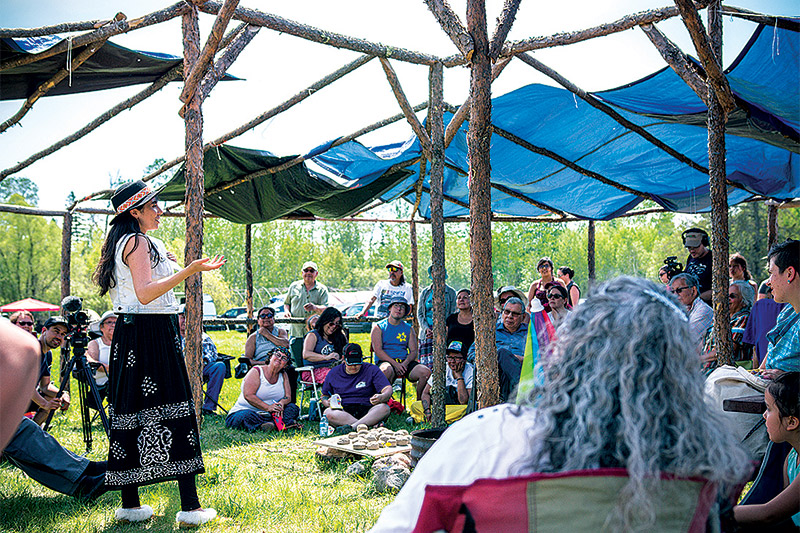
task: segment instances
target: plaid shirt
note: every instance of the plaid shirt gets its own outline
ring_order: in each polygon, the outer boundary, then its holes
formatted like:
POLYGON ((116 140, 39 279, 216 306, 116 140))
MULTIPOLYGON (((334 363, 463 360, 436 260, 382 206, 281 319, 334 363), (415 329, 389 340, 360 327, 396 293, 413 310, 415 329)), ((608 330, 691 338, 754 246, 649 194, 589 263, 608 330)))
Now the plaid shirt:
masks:
MULTIPOLYGON (((204 364, 214 363, 217 359, 217 348, 210 336, 204 332, 202 335, 202 352, 204 364)), ((185 353, 185 337, 181 337, 181 350, 185 353)))
POLYGON ((773 368, 789 372, 800 372, 800 313, 796 313, 791 305, 787 305, 781 312, 778 317, 776 326, 767 334, 768 344, 765 368, 773 368))

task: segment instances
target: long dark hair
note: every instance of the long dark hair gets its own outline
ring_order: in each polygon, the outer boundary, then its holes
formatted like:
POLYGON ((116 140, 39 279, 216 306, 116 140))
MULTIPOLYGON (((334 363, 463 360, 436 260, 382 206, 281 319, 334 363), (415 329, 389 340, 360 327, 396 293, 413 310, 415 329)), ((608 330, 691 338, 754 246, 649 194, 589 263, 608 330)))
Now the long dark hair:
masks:
MULTIPOLYGON (((320 316, 314 328, 320 337, 324 338, 324 326, 338 319, 342 320, 342 315, 340 311, 333 307, 327 307, 320 316)), ((347 344, 347 340, 340 325, 329 340, 334 346, 335 351, 340 354, 341 354, 345 344, 347 344)))
POLYGON ((796 372, 788 372, 781 375, 773 381, 768 384, 767 391, 773 396, 781 418, 791 416, 800 417, 800 373, 796 372))
POLYGON ((100 260, 94 272, 92 279, 100 288, 99 295, 104 295, 117 284, 114 275, 116 247, 118 242, 126 235, 132 234, 136 235, 133 248, 122 260, 127 259, 139 245, 138 235, 142 235, 146 239, 152 267, 156 266, 163 259, 147 236, 141 231, 138 221, 127 211, 114 218, 110 224, 111 228, 102 247, 100 260))

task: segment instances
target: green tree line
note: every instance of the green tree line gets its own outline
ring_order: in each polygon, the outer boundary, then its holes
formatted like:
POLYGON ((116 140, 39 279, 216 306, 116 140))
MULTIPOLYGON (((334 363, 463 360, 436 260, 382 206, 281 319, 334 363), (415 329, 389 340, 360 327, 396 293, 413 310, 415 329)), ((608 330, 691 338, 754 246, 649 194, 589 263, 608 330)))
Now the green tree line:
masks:
MULTIPOLYGON (((411 245, 408 224, 289 221, 273 221, 252 226, 252 261, 254 284, 258 291, 257 304, 283 291, 292 281, 299 279, 302 263, 313 259, 320 267, 319 280, 333 289, 371 289, 376 281, 386 276, 385 265, 396 258, 404 263, 411 281, 411 245)), ((31 296, 56 304, 60 299, 60 218, 0 213, 0 304, 31 296)), ((623 274, 654 279, 665 257, 675 255, 684 263, 687 254, 681 243, 680 232, 690 226, 710 227, 706 217, 667 213, 596 222, 596 271, 598 282, 623 274)), ((575 281, 584 288, 587 281, 587 223, 494 223, 493 228, 493 271, 496 287, 514 285, 525 291, 538 276, 535 265, 542 256, 549 256, 557 267, 568 266, 576 270, 575 281)), ((229 261, 223 269, 204 275, 204 291, 214 297, 219 313, 230 306, 243 305, 245 278, 245 227, 222 219, 207 219, 204 223, 204 247, 206 254, 223 253, 229 261)), ((101 312, 111 307, 108 297, 100 298, 91 280, 108 223, 108 216, 76 215, 72 245, 71 281, 72 293, 85 298, 85 306, 101 312)), ((750 203, 730 209, 730 251, 742 253, 748 260, 751 271, 758 282, 766 277, 763 258, 766 254, 766 207, 760 203, 750 203)), ((466 224, 445 224, 447 283, 457 288, 470 286, 469 248, 469 231, 466 224)), ((36 207, 38 200, 37 186, 24 178, 9 178, 0 183, 0 202, 36 207)), ((185 239, 185 220, 165 217, 153 235, 163 240, 182 262, 185 239)), ((430 263, 432 241, 429 224, 417 224, 420 287, 430 284, 427 269, 430 263)), ((778 217, 778 239, 800 236, 800 209, 780 209, 778 217)), ((392 207, 397 217, 408 217, 410 206, 402 202, 392 207)))

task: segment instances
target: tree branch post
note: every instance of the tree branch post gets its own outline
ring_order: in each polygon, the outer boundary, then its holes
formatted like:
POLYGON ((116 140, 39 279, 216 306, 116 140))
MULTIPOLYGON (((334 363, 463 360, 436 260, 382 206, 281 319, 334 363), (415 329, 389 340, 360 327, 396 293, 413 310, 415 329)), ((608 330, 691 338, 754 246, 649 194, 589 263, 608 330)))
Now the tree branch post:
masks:
POLYGON ((239 0, 225 0, 223 5, 216 17, 210 33, 204 46, 192 68, 192 71, 188 73, 183 89, 179 98, 183 102, 187 102, 195 92, 199 83, 205 74, 207 68, 213 59, 217 51, 218 47, 236 7, 238 6, 239 0))
POLYGON ((248 338, 254 328, 252 321, 254 313, 254 309, 253 294, 254 290, 253 283, 252 256, 252 224, 245 225, 245 271, 246 293, 246 306, 248 322, 246 326, 248 338))
POLYGON ((596 229, 594 220, 589 220, 587 230, 587 268, 588 274, 587 289, 591 289, 596 283, 596 229))
POLYGON ((76 57, 70 64, 69 69, 65 68, 60 69, 55 75, 45 82, 38 86, 30 96, 25 101, 18 112, 0 125, 0 134, 19 122, 32 107, 36 101, 57 85, 72 72, 73 72, 106 43, 105 39, 91 44, 76 57))
POLYGON ((416 135, 425 154, 430 160, 431 143, 430 138, 414 112, 400 84, 396 74, 388 59, 381 57, 380 61, 393 93, 409 124, 416 135))
POLYGON ((768 250, 777 242, 777 235, 778 227, 777 220, 778 208, 776 202, 772 200, 766 201, 768 217, 767 216, 768 250))
POLYGON ((704 104, 708 107, 708 85, 704 79, 689 60, 687 56, 653 24, 646 24, 641 26, 642 30, 659 52, 664 60, 683 81, 694 91, 704 104))
POLYGON ((471 281, 471 292, 473 301, 476 357, 478 379, 477 400, 482 408, 500 403, 498 366, 495 339, 495 319, 493 299, 491 212, 491 165, 490 161, 491 121, 491 70, 485 5, 484 0, 467 0, 467 27, 473 39, 474 47, 470 75, 470 119, 467 140, 469 159, 470 251, 471 281))
MULTIPOLYGON (((719 365, 732 364, 732 344, 728 294, 729 286, 728 201, 727 197, 725 127, 727 115, 715 83, 709 83, 708 135, 709 177, 711 208, 711 224, 713 249, 712 264, 712 305, 714 312, 713 330, 717 361, 719 365)), ((718 68, 722 58, 722 22, 719 1, 717 0, 708 5, 708 17, 713 60, 718 68)))
MULTIPOLYGON (((186 181, 186 231, 185 264, 189 265, 193 261, 202 257, 203 237, 203 202, 204 182, 203 159, 203 120, 200 95, 195 93, 189 101, 184 119, 186 159, 185 171, 186 181)), ((185 358, 193 393, 194 404, 199 427, 202 423, 201 409, 202 405, 202 276, 198 273, 185 279, 186 307, 186 329, 185 358)), ((192 4, 183 16, 184 73, 190 72, 197 60, 200 50, 200 38, 197 8, 192 4)))
POLYGON ((521 0, 505 0, 496 28, 491 40, 489 54, 492 61, 496 61, 501 53, 502 48, 514 22, 521 0))
POLYGON ((465 28, 458 16, 453 10, 446 0, 425 0, 425 3, 444 31, 446 33, 467 62, 470 61, 473 53, 474 47, 472 38, 465 28))
MULTIPOLYGON (((444 392, 446 388, 445 377, 446 370, 445 351, 446 347, 445 284, 445 240, 443 216, 443 191, 445 150, 444 141, 443 106, 443 64, 437 63, 430 67, 429 78, 429 94, 428 123, 432 143, 430 180, 431 188, 430 199, 432 244, 431 263, 433 306, 432 324, 433 328, 433 390, 437 392, 432 397, 432 421, 435 428, 445 426, 446 410, 444 392)), ((422 301, 417 305, 424 305, 422 301)))
MULTIPOLYGON (((692 0, 674 0, 680 12, 683 21, 689 33, 702 64, 706 72, 708 82, 713 88, 723 110, 726 114, 737 108, 727 80, 722 71, 721 55, 714 52, 717 47, 711 44, 702 22, 692 0)), ((716 2, 711 2, 710 6, 716 2)))

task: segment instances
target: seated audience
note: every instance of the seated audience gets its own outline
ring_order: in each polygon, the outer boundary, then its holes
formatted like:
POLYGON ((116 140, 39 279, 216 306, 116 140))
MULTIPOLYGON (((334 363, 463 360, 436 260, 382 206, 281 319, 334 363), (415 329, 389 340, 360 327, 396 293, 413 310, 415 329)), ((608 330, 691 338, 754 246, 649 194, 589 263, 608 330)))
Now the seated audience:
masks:
POLYGON ((753 279, 748 269, 746 260, 740 253, 735 253, 730 256, 729 263, 729 273, 731 281, 745 281, 753 288, 754 294, 758 289, 758 285, 753 279))
MULTIPOLYGON (((523 317, 525 306, 522 300, 516 297, 512 297, 505 302, 501 318, 496 327, 496 339, 497 357, 499 369, 500 389, 500 397, 503 402, 513 400, 512 396, 519 382, 525 353, 525 348, 528 336, 528 330, 523 324, 523 317)), ((468 354, 468 361, 475 362, 475 347, 474 343, 468 354)))
POLYGON ((289 348, 289 339, 287 331, 275 325, 275 312, 270 306, 264 306, 258 310, 257 315, 258 329, 251 334, 246 340, 244 357, 250 360, 251 365, 262 365, 266 364, 267 354, 278 347, 289 348))
MULTIPOLYGON (((419 305, 417 309, 417 316, 420 328, 419 333, 419 355, 418 362, 425 365, 432 369, 433 341, 433 284, 423 289, 419 299, 419 305)), ((456 291, 445 283, 444 315, 445 319, 456 312, 456 291)), ((432 266, 428 268, 428 275, 432 280, 432 266)), ((448 274, 445 271, 445 280, 448 274)))
POLYGON ((574 270, 566 266, 562 266, 557 271, 558 279, 564 283, 568 293, 567 304, 570 308, 574 308, 579 304, 581 293, 579 286, 573 280, 574 274, 574 270))
POLYGON ((689 328, 692 336, 691 340, 695 343, 695 353, 701 353, 703 340, 706 332, 713 324, 713 310, 700 298, 699 283, 696 277, 692 274, 684 272, 673 277, 670 282, 670 292, 676 295, 680 302, 685 306, 689 313, 689 328))
POLYGON ((376 359, 388 380, 392 382, 397 378, 404 378, 416 384, 417 398, 420 398, 426 382, 431 373, 427 366, 419 364, 417 360, 417 339, 410 324, 404 321, 411 309, 405 299, 399 296, 392 299, 389 304, 389 316, 373 325, 371 333, 371 343, 376 359))
POLYGON ((21 310, 14 313, 10 315, 9 319, 11 323, 30 333, 35 336, 34 328, 35 322, 32 313, 26 310, 21 310))
MULTIPOLYGON (((202 332, 203 379, 207 382, 206 390, 202 407, 203 414, 214 414, 217 406, 220 393, 224 382, 227 366, 225 362, 217 360, 218 351, 214 342, 207 333, 202 332)), ((186 328, 185 305, 179 306, 178 317, 179 331, 181 339, 181 349, 185 352, 185 336, 186 328)))
MULTIPOLYGON (((521 300, 526 307, 529 303, 527 298, 522 291, 513 286, 506 286, 500 288, 497 293, 495 303, 495 310, 498 321, 501 319, 502 311, 506 302, 511 298, 515 297, 521 300)), ((526 312, 523 321, 527 324, 529 317, 526 312)))
POLYGON ((527 299, 519 298, 527 303, 527 311, 534 311, 533 306, 533 300, 537 298, 546 311, 550 310, 545 287, 547 283, 556 282, 563 285, 562 281, 554 276, 554 268, 552 260, 548 257, 542 257, 538 262, 536 267, 539 274, 540 278, 534 281, 531 285, 528 292, 527 299))
MULTIPOLYGON (((676 299, 652 282, 633 278, 617 278, 598 287, 563 325, 550 357, 544 363, 542 385, 534 385, 518 405, 499 405, 477 411, 450 427, 425 454, 393 502, 384 509, 372 533, 411 531, 417 522, 428 485, 466 485, 483 478, 503 478, 533 474, 616 467, 628 470, 614 512, 597 522, 609 531, 655 531, 655 511, 663 504, 663 476, 702 477, 711 481, 717 494, 708 494, 713 501, 718 495, 727 500, 749 470, 747 453, 729 435, 729 430, 704 401, 703 378, 697 371, 697 356, 690 335, 686 314, 676 299)), ((700 528, 705 528, 706 517, 702 515, 700 528)), ((542 524, 556 529, 560 524, 542 524)))
MULTIPOLYGON (((474 382, 474 365, 467 362, 463 350, 463 344, 459 341, 451 341, 448 345, 446 351, 446 361, 445 388, 444 393, 446 408, 446 420, 448 424, 460 419, 464 416, 474 382)), ((421 401, 414 402, 409 409, 415 422, 419 423, 424 420, 430 423, 431 415, 433 376, 431 376, 423 391, 421 401)))
POLYGON ((549 283, 546 287, 547 295, 550 306, 550 310, 548 316, 556 329, 566 318, 570 312, 570 308, 566 305, 569 296, 566 288, 556 283, 549 283))
MULTIPOLYGON (((324 382, 326 376, 332 367, 341 361, 341 354, 347 340, 342 330, 342 316, 340 311, 333 307, 328 307, 323 311, 312 330, 306 336, 303 343, 303 351, 302 355, 304 366, 313 366, 314 381, 320 384, 324 382)), ((305 371, 300 374, 303 381, 311 382, 310 371, 305 371)))
POLYGON ((474 342, 474 337, 473 310, 470 298, 471 294, 469 289, 462 289, 458 291, 456 298, 456 306, 458 311, 448 316, 446 320, 447 332, 447 342, 458 341, 462 342, 463 352, 466 355, 474 342))
POLYGON ((762 362, 763 376, 767 378, 774 378, 784 372, 800 372, 800 241, 789 239, 784 242, 773 246, 770 250, 768 256, 769 285, 772 290, 774 301, 787 304, 778 317, 776 325, 767 335, 768 343, 766 356, 762 362))
MULTIPOLYGON (((752 346, 743 343, 742 339, 755 297, 755 290, 744 280, 731 282, 728 290, 729 304, 729 317, 732 333, 732 361, 753 361, 752 346)), ((712 325, 706 332, 702 359, 704 372, 709 375, 717 366, 716 351, 714 344, 714 329, 712 325)))
POLYGON ((230 410, 225 422, 226 427, 245 430, 251 432, 259 430, 270 431, 282 428, 282 424, 286 427, 296 427, 296 422, 299 415, 299 407, 290 401, 291 393, 289 379, 284 370, 291 358, 288 348, 276 347, 269 352, 264 364, 253 366, 242 381, 242 389, 236 403, 230 410))
POLYGON ((393 392, 390 382, 377 366, 363 361, 363 354, 360 345, 351 343, 345 346, 343 355, 345 364, 335 367, 329 372, 322 389, 322 405, 326 408, 322 416, 326 416, 330 425, 337 428, 339 433, 353 431, 360 423, 372 427, 389 417, 390 409, 387 403, 393 392), (330 399, 334 394, 339 395, 341 402, 341 409, 331 407, 330 399))
POLYGON ((41 357, 40 362, 40 368, 37 387, 33 392, 30 409, 35 410, 34 420, 38 425, 42 425, 48 417, 50 411, 58 409, 67 410, 70 404, 70 396, 68 391, 64 390, 60 398, 56 397, 59 388, 51 380, 52 350, 61 346, 69 329, 68 322, 62 316, 53 316, 46 321, 39 339, 41 357))
POLYGON ((776 325, 779 314, 787 304, 775 302, 772 296, 772 292, 768 285, 763 299, 759 293, 756 301, 751 310, 745 329, 742 340, 743 343, 753 345, 754 359, 755 366, 759 366, 764 360, 766 356, 768 343, 767 334, 776 325))
MULTIPOLYGON (((95 333, 99 333, 101 336, 92 340, 87 344, 86 354, 87 362, 99 365, 94 372, 94 377, 101 400, 107 396, 108 387, 109 367, 111 344, 116 323, 117 317, 113 311, 107 311, 102 316, 99 321, 91 324, 90 329, 95 333)), ((97 409, 98 406, 93 405, 94 401, 91 395, 87 395, 87 403, 93 408, 97 409)))
POLYGON ((800 526, 800 465, 798 461, 798 451, 800 451, 800 373, 790 372, 779 376, 767 386, 765 393, 766 410, 764 414, 765 424, 770 440, 775 443, 788 442, 792 448, 787 457, 783 467, 783 490, 769 502, 763 504, 739 505, 734 508, 734 518, 738 524, 758 524, 762 526, 787 521, 796 528, 800 526))

